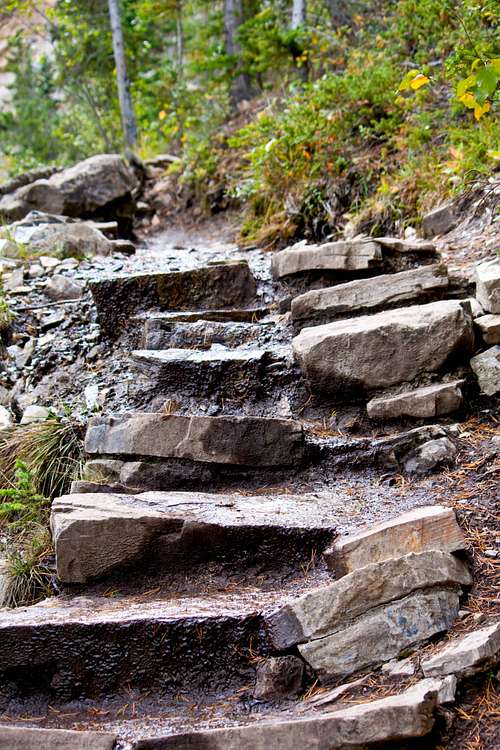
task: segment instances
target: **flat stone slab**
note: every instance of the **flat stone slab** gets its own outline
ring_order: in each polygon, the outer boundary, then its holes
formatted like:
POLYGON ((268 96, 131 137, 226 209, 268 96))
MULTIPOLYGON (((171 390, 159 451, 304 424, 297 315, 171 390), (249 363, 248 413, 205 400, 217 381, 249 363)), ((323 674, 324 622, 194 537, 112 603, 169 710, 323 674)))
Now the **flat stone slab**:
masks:
POLYGON ((457 592, 446 590, 433 590, 427 593, 417 592, 407 597, 390 603, 359 617, 353 624, 330 635, 297 646, 301 655, 322 679, 339 678, 347 676, 365 668, 378 665, 396 657, 403 649, 449 629, 457 617, 459 608, 459 596, 457 592))
POLYGON ((291 420, 256 417, 215 417, 168 415, 159 413, 143 413, 137 412, 113 416, 95 417, 89 421, 85 442, 85 451, 92 455, 106 455, 188 459, 196 461, 244 466, 292 466, 304 459, 305 446, 303 429, 301 423, 291 420))
POLYGON ((427 301, 448 287, 449 283, 446 267, 438 265, 427 265, 412 270, 378 276, 374 278, 362 279, 323 289, 309 291, 293 299, 291 307, 292 319, 297 322, 310 320, 325 322, 326 320, 362 311, 369 311, 415 301, 427 301))
POLYGON ((500 391, 500 345, 496 345, 477 355, 470 360, 471 367, 477 379, 481 392, 491 397, 500 391))
POLYGON ((296 644, 330 635, 342 628, 345 622, 364 614, 373 608, 404 597, 420 589, 439 587, 471 585, 472 579, 466 565, 449 553, 437 551, 428 551, 368 565, 349 574, 329 585, 316 589, 293 601, 266 617, 266 625, 274 647, 278 650, 285 650, 296 644))
POLYGON ((453 509, 437 505, 422 507, 396 517, 386 522, 370 527, 355 534, 340 538, 325 554, 329 568, 335 570, 337 578, 372 563, 399 557, 414 552, 421 552, 431 550, 439 550, 447 552, 454 552, 464 549, 465 541, 453 509))
POLYGON ((130 318, 139 312, 155 308, 162 310, 217 309, 237 305, 246 306, 255 300, 256 288, 255 279, 246 261, 220 261, 206 266, 184 271, 130 274, 130 273, 117 274, 109 278, 90 281, 89 286, 97 308, 99 322, 104 332, 111 337, 116 337, 127 325, 130 318))
POLYGON ((496 314, 500 313, 500 262, 498 257, 484 262, 476 266, 476 297, 483 308, 486 312, 496 314))
POLYGON ((421 667, 426 676, 437 676, 455 674, 461 677, 467 677, 483 672, 496 665, 500 660, 500 621, 489 626, 473 632, 452 641, 430 658, 422 662, 421 667))
POLYGON ((137 350, 132 352, 132 361, 136 369, 147 376, 156 395, 161 391, 165 392, 207 397, 218 394, 227 398, 242 398, 259 389, 265 377, 266 365, 274 361, 271 352, 254 347, 242 349, 230 349, 219 344, 214 344, 208 349, 173 348, 160 350, 137 350))
POLYGON ((219 690, 236 689, 253 680, 255 672, 248 649, 250 638, 257 648, 262 624, 259 611, 271 596, 261 591, 247 593, 233 591, 202 596, 182 596, 176 593, 169 599, 154 601, 140 595, 130 601, 126 596, 54 597, 32 606, 0 611, 0 680, 4 697, 12 690, 12 697, 17 700, 29 674, 30 697, 40 696, 46 701, 68 701, 83 697, 94 698, 122 691, 125 686, 155 690, 175 695, 180 691, 203 691, 212 693, 219 690))
POLYGON ((392 237, 377 237, 375 241, 384 248, 396 253, 417 253, 432 254, 437 253, 437 248, 434 242, 424 240, 416 238, 414 239, 404 239, 392 237))
POLYGON ((9 726, 0 726, 0 750, 113 750, 118 737, 111 733, 88 731, 78 731, 54 729, 43 729, 9 726))
POLYGON ((287 718, 270 721, 256 721, 251 724, 211 730, 193 731, 161 738, 138 741, 134 750, 225 750, 268 750, 278 748, 289 750, 358 750, 374 743, 385 742, 423 736, 430 732, 434 723, 434 711, 438 703, 439 681, 423 680, 401 694, 344 708, 334 712, 322 713, 299 719, 287 718))
POLYGON ((422 305, 392 310, 304 329, 293 340, 293 350, 300 366, 314 388, 327 394, 346 389, 376 389, 414 380, 418 375, 437 371, 444 367, 452 357, 465 359, 472 350, 473 342, 472 320, 469 306, 458 301, 441 301, 422 305))
POLYGON ((270 310, 268 307, 248 307, 246 308, 212 309, 185 311, 168 311, 152 313, 140 313, 133 319, 145 323, 145 326, 157 327, 170 326, 173 324, 182 322, 187 323, 192 323, 200 321, 229 322, 246 322, 251 323, 264 317, 269 314, 270 310))
POLYGON ((146 350, 158 350, 172 348, 200 347, 206 350, 212 345, 224 345, 233 348, 246 344, 252 344, 265 329, 263 324, 248 322, 216 321, 203 321, 166 323, 155 319, 150 319, 145 322, 142 348, 146 350))
POLYGON ((475 323, 480 330, 485 343, 491 345, 500 344, 500 315, 494 315, 490 314, 478 317, 475 319, 475 323))
POLYGON ((458 380, 447 383, 437 384, 389 396, 381 397, 370 400, 367 405, 368 416, 372 419, 389 419, 401 417, 408 417, 423 418, 434 417, 450 413, 460 408, 463 402, 461 387, 463 380, 458 380))
POLYGON ((379 267, 382 263, 382 252, 379 244, 370 240, 355 240, 349 241, 330 242, 318 245, 308 245, 304 242, 300 242, 273 255, 272 262, 272 271, 275 278, 280 278, 305 272, 326 270, 344 272, 363 271, 379 267))
POLYGON ((315 540, 317 547, 324 548, 333 538, 334 526, 329 513, 311 496, 256 496, 179 492, 150 492, 134 495, 91 493, 67 495, 52 501, 51 526, 55 548, 58 577, 65 582, 79 583, 106 575, 127 565, 140 565, 152 558, 159 569, 163 559, 170 568, 173 560, 192 561, 196 559, 215 558, 228 553, 230 547, 239 549, 242 562, 245 550, 257 555, 259 547, 264 542, 274 544, 277 555, 280 548, 304 545, 308 536, 315 540))

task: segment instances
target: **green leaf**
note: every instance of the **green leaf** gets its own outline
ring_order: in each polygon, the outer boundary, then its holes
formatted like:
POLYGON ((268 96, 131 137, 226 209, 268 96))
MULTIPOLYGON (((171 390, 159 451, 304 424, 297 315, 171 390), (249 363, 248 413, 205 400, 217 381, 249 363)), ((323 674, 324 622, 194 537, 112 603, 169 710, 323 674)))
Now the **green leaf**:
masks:
POLYGON ((479 90, 487 97, 494 93, 497 83, 498 77, 492 65, 487 65, 480 70, 477 75, 477 85, 479 90))

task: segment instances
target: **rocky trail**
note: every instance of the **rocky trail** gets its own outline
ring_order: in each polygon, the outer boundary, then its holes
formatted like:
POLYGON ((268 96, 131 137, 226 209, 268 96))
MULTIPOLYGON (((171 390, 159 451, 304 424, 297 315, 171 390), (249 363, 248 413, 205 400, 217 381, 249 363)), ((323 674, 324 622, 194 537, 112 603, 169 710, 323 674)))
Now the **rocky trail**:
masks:
POLYGON ((201 233, 173 228, 148 233, 144 221, 136 247, 124 238, 136 178, 124 166, 99 163, 18 186, 0 198, 0 210, 11 224, 0 244, 8 300, 17 315, 3 368, 3 401, 18 420, 42 419, 50 406, 65 402, 86 421, 85 464, 69 493, 52 501, 51 520, 59 594, 33 606, 0 610, 0 748, 70 748, 252 750, 274 747, 323 750, 441 747, 492 750, 500 738, 491 681, 500 660, 498 480, 498 415, 495 398, 500 389, 500 265, 492 250, 492 218, 468 218, 468 235, 487 237, 463 264, 460 234, 439 236, 439 214, 426 219, 430 238, 348 238, 316 245, 300 243, 276 252, 237 248, 215 225, 201 233), (493 710, 480 746, 471 744, 485 707, 493 710), (39 253, 27 263, 10 247, 22 244, 39 253))

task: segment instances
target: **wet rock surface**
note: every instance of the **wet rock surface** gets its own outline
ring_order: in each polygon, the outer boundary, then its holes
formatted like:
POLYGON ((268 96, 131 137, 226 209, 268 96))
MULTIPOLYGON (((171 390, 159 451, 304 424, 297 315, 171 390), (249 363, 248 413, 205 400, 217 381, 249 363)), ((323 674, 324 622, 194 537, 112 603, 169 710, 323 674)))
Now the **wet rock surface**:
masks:
MULTIPOLYGON (((475 299, 471 274, 455 267, 438 274, 436 246, 410 237, 355 241, 349 250, 299 247, 308 268, 271 280, 272 256, 259 250, 240 251, 216 232, 209 240, 171 231, 137 242, 137 252, 112 242, 123 230, 118 200, 89 212, 118 221, 93 224, 113 246, 107 256, 64 258, 50 252, 27 262, 16 257, 0 261, 12 278, 9 301, 27 322, 25 329, 16 320, 10 330, 0 395, 16 421, 31 407, 44 408, 65 400, 79 413, 97 411, 88 431, 86 472, 71 494, 53 503, 53 519, 62 594, 43 605, 0 613, 0 703, 9 724, 106 731, 119 736, 117 747, 226 747, 283 745, 300 748, 367 745, 429 733, 437 704, 453 700, 455 677, 423 681, 411 698, 410 683, 421 676, 420 654, 431 656, 427 638, 464 627, 463 598, 471 580, 466 563, 453 555, 467 544, 450 508, 413 509, 431 502, 449 502, 448 484, 463 472, 464 461, 478 463, 469 442, 478 432, 469 415, 490 413, 494 403, 481 394, 469 364, 487 330, 476 321, 486 312, 475 299), (316 353, 317 367, 327 373, 343 354, 349 388, 311 388, 293 360, 291 298, 299 292, 343 295, 342 289, 360 283, 342 324, 323 311, 327 325, 355 328, 364 317, 369 331, 379 315, 400 316, 409 300, 384 296, 389 281, 396 286, 406 279, 398 294, 414 295, 406 319, 375 343, 316 353), (407 672, 398 661, 395 674, 370 672, 368 681, 339 695, 334 714, 307 698, 332 680, 341 681, 396 657, 416 649, 407 672), (83 288, 81 300, 49 300, 45 285, 58 274, 83 288), (268 624, 281 611, 291 633, 301 629, 297 640, 273 644, 268 624), (401 400, 394 416, 372 419, 365 413, 368 399, 401 400), (288 684, 282 662, 307 667, 288 684), (464 398, 454 425, 444 413, 460 399, 464 398), (256 692, 256 677, 270 667, 256 692), (438 472, 450 460, 447 477, 438 472)), ((487 432, 488 451, 479 463, 488 478, 495 446, 487 432)), ((464 514, 474 524, 476 502, 466 485, 464 514)))

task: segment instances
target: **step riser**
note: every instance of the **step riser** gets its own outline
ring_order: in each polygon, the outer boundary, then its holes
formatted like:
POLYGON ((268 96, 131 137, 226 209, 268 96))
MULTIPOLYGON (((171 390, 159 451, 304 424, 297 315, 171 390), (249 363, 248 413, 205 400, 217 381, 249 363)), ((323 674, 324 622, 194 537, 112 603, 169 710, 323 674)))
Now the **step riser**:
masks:
POLYGON ((182 690, 199 691, 208 695, 225 690, 239 688, 255 679, 249 650, 265 649, 260 616, 224 617, 210 619, 196 618, 166 622, 157 619, 117 623, 65 624, 10 628, 5 626, 0 629, 0 710, 11 700, 21 699, 29 694, 52 700, 68 701, 77 698, 95 698, 122 692, 127 688, 154 689, 160 694, 175 694, 182 690))
POLYGON ((222 263, 191 270, 167 273, 127 275, 91 282, 89 286, 97 308, 99 322, 104 333, 111 338, 116 338, 126 327, 130 318, 138 312, 156 308, 163 310, 179 310, 209 308, 219 308, 232 305, 246 306, 255 299, 256 287, 254 278, 246 262, 222 263))

